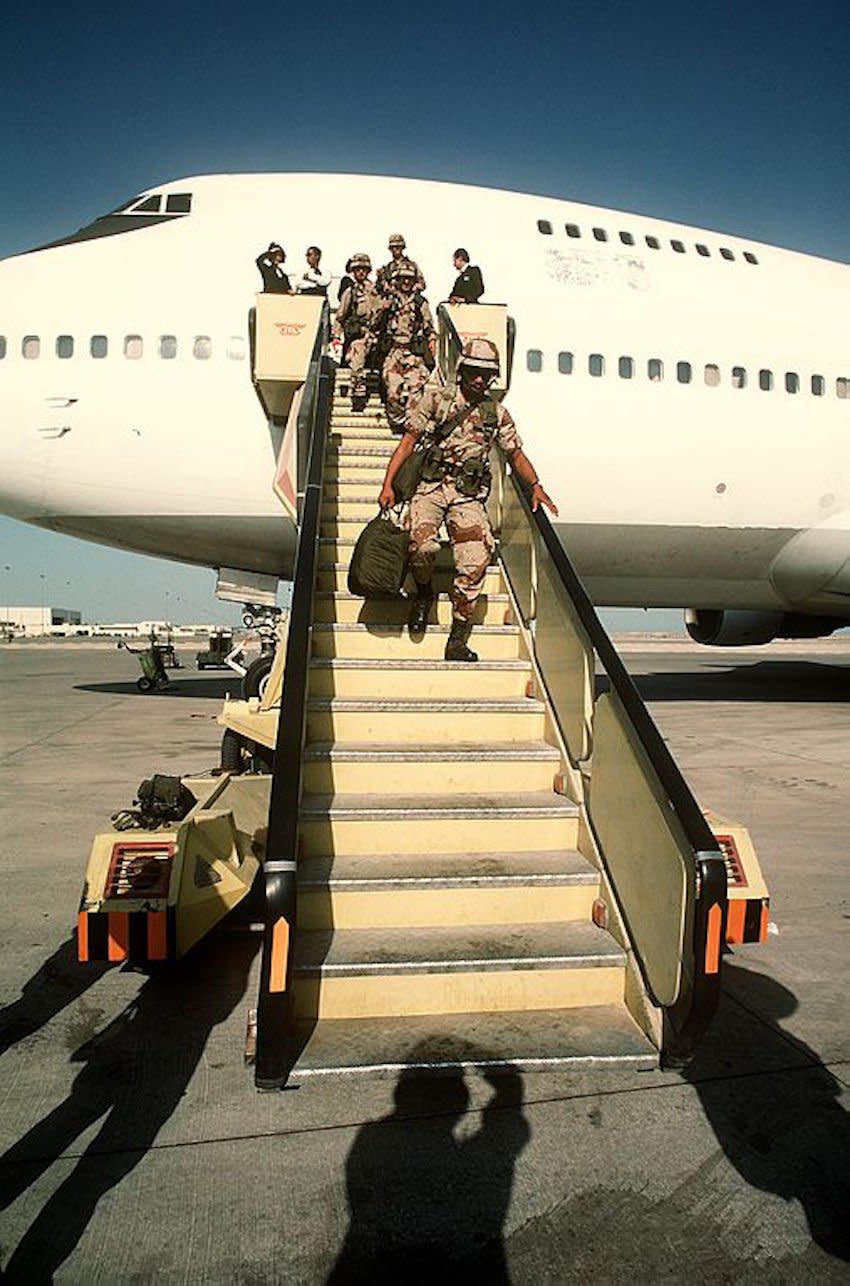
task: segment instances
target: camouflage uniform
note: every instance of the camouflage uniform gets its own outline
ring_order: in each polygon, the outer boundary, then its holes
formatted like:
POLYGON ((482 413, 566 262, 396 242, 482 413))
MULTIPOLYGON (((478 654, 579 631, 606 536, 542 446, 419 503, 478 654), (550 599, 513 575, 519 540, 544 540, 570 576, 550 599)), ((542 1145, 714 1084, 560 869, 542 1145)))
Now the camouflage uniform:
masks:
POLYGON ((346 331, 345 323, 359 322, 360 334, 348 339, 348 360, 352 378, 352 397, 365 396, 367 390, 364 373, 368 355, 375 342, 374 330, 382 303, 373 283, 367 280, 360 284, 354 283, 345 290, 340 300, 334 323, 334 335, 340 338, 346 331))
POLYGON ((470 623, 496 545, 484 504, 489 491, 489 479, 485 478, 476 496, 464 495, 458 488, 454 471, 466 461, 487 461, 493 442, 509 457, 523 446, 509 411, 488 398, 482 403, 468 402, 459 386, 449 403, 444 389, 428 385, 408 406, 405 429, 415 440, 436 433, 441 423, 454 425, 440 441, 448 473, 435 482, 421 481, 410 502, 410 566, 418 586, 429 586, 439 546, 438 532, 444 523, 453 549, 455 573, 451 595, 454 622, 470 623))
POLYGON ((399 259, 392 259, 378 270, 376 277, 376 287, 379 293, 383 295, 394 293, 394 280, 401 267, 412 269, 415 275, 415 291, 424 292, 426 285, 424 277, 417 263, 406 255, 402 255, 399 259))
POLYGON ((395 296, 386 314, 385 333, 389 351, 383 365, 382 374, 386 395, 386 407, 389 424, 399 430, 404 427, 405 403, 408 397, 418 391, 428 380, 430 372, 422 354, 436 333, 431 312, 427 301, 419 295, 412 293, 408 295, 399 294, 395 296))

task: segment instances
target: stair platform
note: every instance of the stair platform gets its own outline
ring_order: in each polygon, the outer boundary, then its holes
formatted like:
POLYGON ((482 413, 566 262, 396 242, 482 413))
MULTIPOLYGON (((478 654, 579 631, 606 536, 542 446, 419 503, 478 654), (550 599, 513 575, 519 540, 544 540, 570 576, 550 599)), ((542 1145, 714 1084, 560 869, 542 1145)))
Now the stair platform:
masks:
POLYGON ((656 1070, 659 1056, 622 1005, 494 1013, 471 1013, 393 1018, 321 1020, 318 1024, 303 1022, 296 1026, 295 1040, 301 1051, 292 1074, 292 1083, 311 1078, 365 1074, 390 1077, 413 1068, 424 1074, 449 1074, 456 1071, 508 1072, 607 1070, 656 1070))

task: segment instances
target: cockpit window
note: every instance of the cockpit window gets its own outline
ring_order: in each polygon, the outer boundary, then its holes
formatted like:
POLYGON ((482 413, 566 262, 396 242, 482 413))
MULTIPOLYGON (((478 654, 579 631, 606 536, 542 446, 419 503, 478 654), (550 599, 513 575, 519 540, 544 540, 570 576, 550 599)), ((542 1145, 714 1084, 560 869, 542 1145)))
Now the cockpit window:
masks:
POLYGON ((167 195, 166 202, 166 213, 172 213, 187 214, 191 212, 191 206, 192 198, 190 193, 176 193, 167 195))
POLYGON ((160 208, 162 198, 159 194, 147 198, 132 208, 132 213, 158 213, 160 208))
POLYGON ((134 197, 124 202, 108 213, 113 214, 118 214, 128 210, 131 207, 141 200, 141 195, 135 195, 134 197))

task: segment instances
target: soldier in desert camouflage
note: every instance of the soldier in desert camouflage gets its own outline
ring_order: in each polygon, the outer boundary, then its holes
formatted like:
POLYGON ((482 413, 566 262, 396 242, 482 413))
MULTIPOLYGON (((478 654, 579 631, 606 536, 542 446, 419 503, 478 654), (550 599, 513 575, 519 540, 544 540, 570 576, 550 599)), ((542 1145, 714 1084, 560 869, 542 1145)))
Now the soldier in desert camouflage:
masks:
POLYGON ((351 397, 353 410, 363 410, 368 396, 365 373, 368 356, 375 343, 375 330, 381 310, 381 301, 372 282, 367 279, 372 266, 369 256, 364 253, 356 253, 350 259, 354 284, 346 289, 342 294, 334 321, 333 332, 335 338, 339 339, 344 336, 348 346, 348 358, 351 375, 351 397))
POLYGON ((428 303, 414 287, 416 279, 415 267, 404 263, 395 276, 396 290, 387 304, 382 318, 383 338, 388 351, 382 369, 388 421, 395 431, 403 431, 406 399, 426 383, 435 360, 436 332, 428 303))
POLYGON ((399 270, 402 265, 408 266, 414 270, 415 278, 415 287, 417 291, 424 292, 426 283, 423 275, 417 263, 405 254, 406 244, 405 239, 401 233, 394 233, 389 237, 388 246, 392 256, 388 263, 379 268, 376 278, 376 287, 380 295, 387 296, 392 294, 396 288, 396 278, 399 270))
POLYGON ((500 372, 497 348, 487 339, 472 339, 464 345, 457 369, 457 388, 425 387, 408 405, 403 436, 388 465, 379 500, 382 509, 394 505, 393 478, 408 457, 422 438, 427 448, 419 482, 410 504, 410 565, 418 588, 410 619, 411 632, 423 633, 435 598, 431 575, 439 546, 439 530, 444 523, 453 549, 455 571, 451 596, 453 621, 445 652, 445 660, 474 662, 478 655, 467 646, 473 614, 495 546, 485 504, 490 488, 489 454, 495 442, 521 480, 530 488, 532 509, 542 503, 557 515, 556 507, 541 486, 535 470, 525 454, 511 414, 489 395, 489 387, 500 372))

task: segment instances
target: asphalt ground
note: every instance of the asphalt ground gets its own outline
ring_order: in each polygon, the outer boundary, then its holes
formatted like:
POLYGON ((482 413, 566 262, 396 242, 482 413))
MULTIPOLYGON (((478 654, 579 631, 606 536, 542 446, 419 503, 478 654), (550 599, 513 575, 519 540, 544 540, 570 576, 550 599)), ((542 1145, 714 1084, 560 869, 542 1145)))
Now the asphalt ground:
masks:
POLYGON ((165 694, 138 695, 134 658, 103 645, 9 645, 0 652, 0 789, 2 793, 0 1013, 0 1261, 9 1282, 163 1283, 478 1282, 847 1282, 850 1278, 850 975, 847 812, 850 771, 850 644, 842 641, 730 653, 654 641, 628 644, 625 660, 701 803, 750 826, 772 894, 772 930, 766 945, 738 948, 726 961, 722 1009, 688 1072, 526 1073, 489 1084, 478 1075, 435 1082, 369 1079, 311 1082, 281 1094, 257 1095, 242 1060, 246 1014, 256 995, 257 938, 218 932, 175 969, 159 976, 75 963, 71 931, 91 837, 151 771, 188 772, 217 761, 216 709, 235 680, 220 672, 179 671, 165 694))

